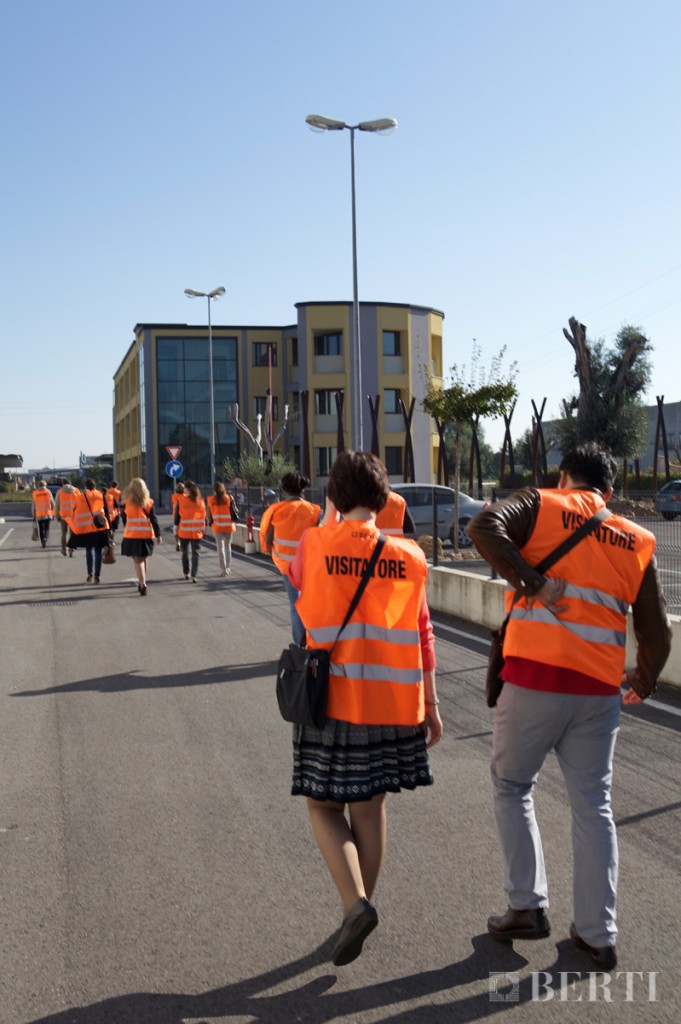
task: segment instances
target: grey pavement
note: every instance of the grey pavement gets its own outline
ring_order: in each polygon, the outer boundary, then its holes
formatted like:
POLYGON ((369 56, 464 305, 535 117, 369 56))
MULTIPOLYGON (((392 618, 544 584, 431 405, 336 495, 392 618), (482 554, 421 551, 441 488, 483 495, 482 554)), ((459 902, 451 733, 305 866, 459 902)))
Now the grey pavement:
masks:
POLYGON ((214 550, 202 551, 198 585, 185 583, 169 531, 150 561, 149 595, 140 599, 127 558, 103 569, 101 586, 86 585, 84 554, 62 558, 55 529, 45 552, 31 541, 27 518, 6 513, 0 534, 0 1024, 280 1024, 333 1021, 394 1024, 454 1024, 515 1011, 514 1020, 676 1022, 681 1014, 681 971, 678 953, 681 803, 678 698, 666 690, 655 697, 671 711, 644 709, 625 713, 617 754, 614 802, 620 837, 620 978, 611 977, 610 998, 566 937, 571 917, 570 816, 557 765, 547 762, 537 797, 551 888, 552 937, 540 942, 497 943, 486 935, 486 917, 505 908, 491 801, 488 766, 492 717, 482 698, 487 633, 466 623, 438 620, 438 673, 445 737, 432 753, 435 787, 388 797, 388 854, 375 900, 381 920, 355 964, 336 969, 328 959, 341 916, 338 901, 310 832, 303 800, 290 797, 291 729, 278 717, 273 678, 279 652, 289 642, 288 605, 280 579, 266 560, 235 554, 232 577, 219 580, 214 550), (490 973, 502 975, 500 999, 490 993, 490 973), (574 972, 561 987, 560 972, 574 972))

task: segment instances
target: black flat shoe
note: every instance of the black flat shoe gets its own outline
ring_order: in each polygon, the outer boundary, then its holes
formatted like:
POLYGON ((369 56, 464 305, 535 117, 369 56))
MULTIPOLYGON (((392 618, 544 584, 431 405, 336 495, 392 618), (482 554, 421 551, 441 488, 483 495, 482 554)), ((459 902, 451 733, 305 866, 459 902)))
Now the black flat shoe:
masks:
POLYGON ((588 944, 577 932, 573 921, 570 926, 569 932, 571 940, 576 947, 588 953, 591 958, 598 967, 605 971, 611 971, 617 966, 617 959, 616 949, 615 945, 602 947, 594 947, 588 944))
POLYGON ((551 929, 548 918, 543 908, 516 910, 509 907, 503 916, 491 916, 487 921, 488 932, 499 940, 528 939, 534 940, 549 937, 551 929))
POLYGON ((343 922, 339 938, 332 956, 332 962, 337 966, 347 965, 359 957, 365 940, 378 923, 378 915, 375 907, 365 898, 360 898, 353 906, 343 922))
POLYGON ((142 596, 146 596, 147 594, 147 586, 145 585, 140 585, 139 590, 140 595, 142 596))

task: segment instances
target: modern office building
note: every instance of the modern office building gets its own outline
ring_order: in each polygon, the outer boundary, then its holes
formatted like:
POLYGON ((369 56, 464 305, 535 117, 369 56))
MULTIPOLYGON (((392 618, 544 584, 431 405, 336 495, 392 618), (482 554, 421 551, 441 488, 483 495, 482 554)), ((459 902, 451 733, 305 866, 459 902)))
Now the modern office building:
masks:
MULTIPOLYGON (((255 436, 260 424, 262 447, 267 451, 267 438, 274 439, 274 450, 283 453, 309 474, 313 484, 323 485, 339 446, 357 446, 359 425, 353 401, 355 389, 355 350, 352 344, 352 302, 306 302, 296 304, 297 322, 284 327, 212 325, 214 441, 218 477, 225 457, 237 458, 242 448, 254 445, 235 423, 235 412, 255 436), (341 396, 341 428, 339 432, 337 395, 341 396)), ((193 478, 203 487, 211 482, 211 435, 209 347, 208 328, 183 324, 139 323, 134 327, 134 339, 114 376, 114 420, 115 476, 122 483, 140 474, 147 480, 154 495, 161 497, 175 486, 166 472, 171 450, 178 449, 184 478, 193 478)), ((428 374, 442 380, 442 341, 444 314, 434 309, 406 304, 361 302, 360 307, 363 448, 378 451, 394 481, 403 480, 411 455, 418 480, 434 480, 437 469, 439 440, 432 419, 421 410, 428 374), (411 416, 408 434, 401 404, 411 416)))

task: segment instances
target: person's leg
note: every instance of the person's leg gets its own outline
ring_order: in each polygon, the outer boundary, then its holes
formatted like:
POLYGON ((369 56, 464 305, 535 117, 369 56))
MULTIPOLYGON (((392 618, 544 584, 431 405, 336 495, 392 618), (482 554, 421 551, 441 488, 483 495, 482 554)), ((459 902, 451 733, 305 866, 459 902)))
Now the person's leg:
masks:
POLYGON ((93 564, 94 560, 93 553, 93 545, 87 545, 85 549, 86 553, 86 558, 87 576, 89 581, 91 581, 93 574, 93 564))
POLYGON ((308 798, 307 803, 310 820, 317 844, 341 898, 345 917, 357 901, 366 895, 364 885, 356 841, 349 823, 345 815, 345 805, 332 802, 322 802, 308 798))
POLYGON ((181 555, 182 569, 185 577, 189 577, 189 555, 188 557, 189 540, 184 538, 180 538, 181 555))
POLYGON ((66 542, 67 538, 68 525, 66 521, 62 519, 60 522, 61 534, 61 552, 63 556, 67 556, 67 546, 66 542))
POLYGON ((293 641, 297 646, 302 647, 305 641, 305 629, 295 605, 299 595, 299 591, 294 587, 287 574, 282 576, 285 589, 289 600, 292 635, 293 641))
POLYGON ((386 794, 382 793, 369 800, 349 804, 350 824, 356 847, 366 896, 370 900, 375 890, 385 855, 387 833, 385 800, 386 794))
POLYGON ((48 533, 49 527, 49 520, 43 519, 39 519, 38 522, 39 537, 43 548, 46 547, 48 533))
POLYGON ((226 573, 225 554, 225 533, 215 533, 214 537, 216 545, 216 550, 218 559, 219 573, 223 577, 226 573))
POLYGON ((616 830, 611 807, 611 787, 613 758, 620 717, 620 701, 619 694, 613 697, 571 697, 575 704, 575 715, 572 723, 556 746, 556 752, 564 777, 572 809, 573 874, 574 922, 578 935, 590 945, 597 948, 615 945, 617 935, 616 918, 616 902, 618 871, 618 852, 616 830))
POLYGON ((103 548, 98 545, 93 548, 94 560, 94 573, 95 581, 99 581, 101 572, 102 554, 103 548))
POLYGON ((233 534, 229 533, 225 535, 225 569, 227 574, 231 574, 232 548, 232 542, 233 534))
POLYGON ((200 540, 191 540, 191 575, 192 579, 197 579, 198 571, 200 544, 200 540))
POLYGON ((134 556, 133 554, 132 559, 138 581, 138 588, 144 585, 145 581, 143 569, 143 559, 139 556, 134 556))
POLYGON ((494 810, 504 864, 504 887, 507 893, 509 906, 515 910, 534 909, 548 906, 548 892, 542 845, 534 809, 533 788, 546 755, 560 736, 561 703, 559 695, 530 690, 506 683, 497 702, 493 732, 493 747, 491 769, 494 797, 494 810))

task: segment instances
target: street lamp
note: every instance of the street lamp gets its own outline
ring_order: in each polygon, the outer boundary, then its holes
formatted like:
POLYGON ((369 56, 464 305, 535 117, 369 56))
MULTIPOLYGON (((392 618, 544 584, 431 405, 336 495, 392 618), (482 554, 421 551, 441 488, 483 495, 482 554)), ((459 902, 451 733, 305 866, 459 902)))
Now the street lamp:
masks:
POLYGON ((216 300, 227 292, 225 287, 221 286, 208 293, 188 288, 184 290, 185 295, 191 298, 198 297, 203 297, 207 298, 208 314, 209 371, 210 407, 210 465, 211 487, 215 486, 215 427, 214 404, 213 359, 211 314, 211 300, 216 300))
POLYGON ((306 122, 311 129, 318 132, 349 130, 351 145, 351 178, 352 224, 353 290, 353 329, 355 344, 355 425, 356 448, 363 451, 363 422, 362 371, 357 262, 356 211, 355 166, 354 134, 356 130, 389 135, 399 124, 394 118, 384 118, 361 122, 353 126, 342 121, 319 115, 310 114, 306 118, 306 122))

